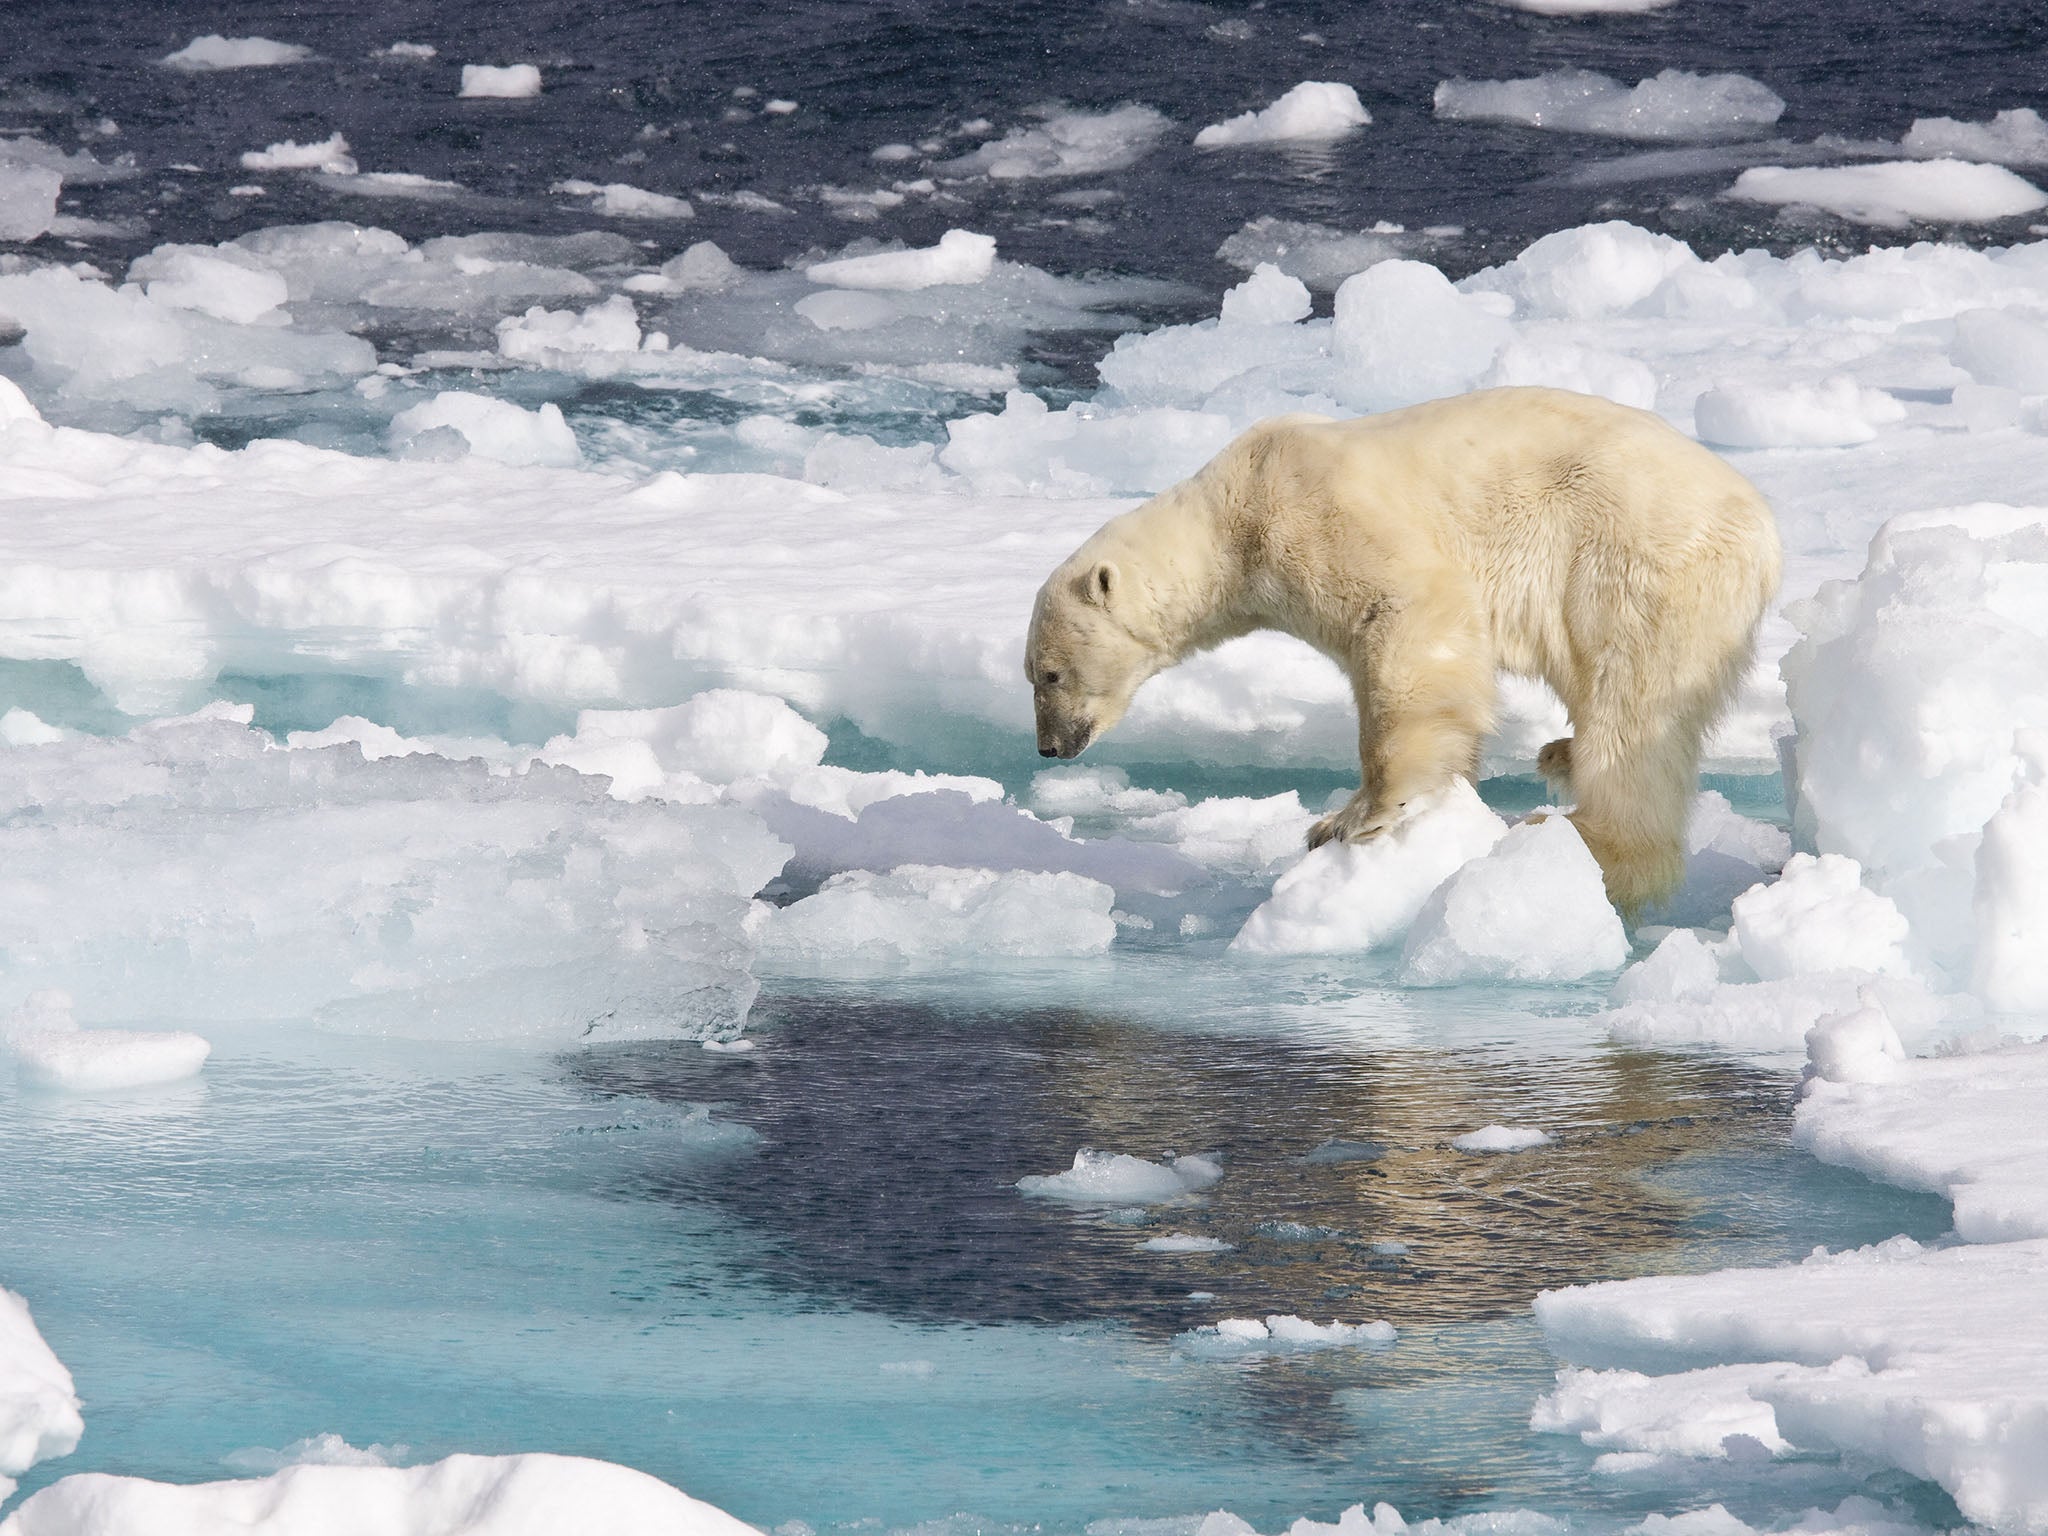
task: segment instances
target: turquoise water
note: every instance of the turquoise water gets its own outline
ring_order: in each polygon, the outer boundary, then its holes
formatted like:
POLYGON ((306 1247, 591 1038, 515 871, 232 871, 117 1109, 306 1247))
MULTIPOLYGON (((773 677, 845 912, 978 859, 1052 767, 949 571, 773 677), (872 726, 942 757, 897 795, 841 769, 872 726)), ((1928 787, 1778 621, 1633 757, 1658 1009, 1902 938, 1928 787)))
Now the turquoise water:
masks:
MULTIPOLYGON (((88 1468, 194 1481, 261 1464, 235 1454, 328 1432, 417 1461, 459 1450, 575 1452, 641 1466, 756 1523, 893 1529, 964 1514, 971 1528, 1077 1532, 1094 1520, 1233 1510, 1266 1528, 1384 1498, 1411 1517, 1530 1506, 1598 1526, 1675 1505, 1673 1488, 1591 1476, 1592 1451, 1525 1428, 1554 1367, 1526 1313, 1536 1288, 1610 1276, 1763 1259, 1947 1227, 1946 1206, 1824 1168, 1786 1149, 1790 1077, 1721 1059, 1605 1046, 1585 1026, 1593 988, 1412 994, 1214 963, 1192 990, 1186 960, 1141 954, 1036 973, 770 993, 756 1009, 756 1052, 725 1056, 680 1043, 547 1056, 339 1039, 296 1028, 215 1030, 216 1055, 195 1084, 104 1100, 32 1096, 0 1083, 6 1284, 24 1294, 85 1399, 86 1440, 25 1484, 88 1468), (1018 1195, 1017 1177, 1063 1169, 1083 1144, 1136 1153, 1210 1151, 1228 1171, 1208 1197, 1174 1210, 1086 1213, 1018 1195), (1204 1362, 1175 1347, 1178 1330, 1267 1311, 1398 1325, 1394 1345, 1252 1361, 1204 1362), (1449 1151, 1448 1137, 1492 1121, 1546 1126, 1556 1147, 1481 1160, 1449 1151), (1228 1253, 1148 1254, 1137 1244, 1162 1231, 1222 1237, 1228 1253), (1381 1145, 1371 1161, 1303 1161, 1330 1137, 1381 1145)), ((1939 1509, 1924 1487, 1828 1461, 1703 1470, 1679 1502, 1720 1500, 1753 1520, 1868 1491, 1939 1509)))

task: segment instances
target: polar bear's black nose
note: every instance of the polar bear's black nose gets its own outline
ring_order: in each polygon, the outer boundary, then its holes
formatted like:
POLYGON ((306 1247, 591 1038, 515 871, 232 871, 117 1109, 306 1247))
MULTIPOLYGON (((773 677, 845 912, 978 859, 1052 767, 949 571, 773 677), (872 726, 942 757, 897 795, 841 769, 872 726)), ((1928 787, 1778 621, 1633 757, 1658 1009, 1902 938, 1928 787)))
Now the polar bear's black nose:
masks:
POLYGON ((1060 755, 1056 747, 1042 746, 1038 749, 1041 757, 1046 758, 1055 758, 1060 755))

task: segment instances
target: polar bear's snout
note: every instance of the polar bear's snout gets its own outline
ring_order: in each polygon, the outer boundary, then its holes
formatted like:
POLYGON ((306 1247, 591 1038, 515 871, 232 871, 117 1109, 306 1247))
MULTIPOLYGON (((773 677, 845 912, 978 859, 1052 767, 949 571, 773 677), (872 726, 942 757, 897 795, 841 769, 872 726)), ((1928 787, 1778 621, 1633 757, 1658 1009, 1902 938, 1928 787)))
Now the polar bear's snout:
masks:
POLYGON ((1036 733, 1039 753, 1041 757, 1067 759, 1075 758, 1090 744, 1096 733, 1094 720, 1084 717, 1062 715, 1056 703, 1042 690, 1035 695, 1036 733))

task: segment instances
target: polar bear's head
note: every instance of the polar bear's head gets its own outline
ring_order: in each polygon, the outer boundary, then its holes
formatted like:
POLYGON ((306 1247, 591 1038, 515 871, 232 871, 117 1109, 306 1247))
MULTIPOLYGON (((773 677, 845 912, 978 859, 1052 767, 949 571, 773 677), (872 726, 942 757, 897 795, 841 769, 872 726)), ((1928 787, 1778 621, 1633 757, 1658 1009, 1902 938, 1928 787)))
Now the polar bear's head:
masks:
POLYGON ((1120 720, 1137 688, 1167 661, 1136 634, 1119 609, 1130 605, 1129 584, 1114 561, 1087 557, 1086 550, 1054 572, 1037 594, 1027 639, 1024 669, 1033 689, 1038 750, 1045 757, 1073 758, 1120 720))

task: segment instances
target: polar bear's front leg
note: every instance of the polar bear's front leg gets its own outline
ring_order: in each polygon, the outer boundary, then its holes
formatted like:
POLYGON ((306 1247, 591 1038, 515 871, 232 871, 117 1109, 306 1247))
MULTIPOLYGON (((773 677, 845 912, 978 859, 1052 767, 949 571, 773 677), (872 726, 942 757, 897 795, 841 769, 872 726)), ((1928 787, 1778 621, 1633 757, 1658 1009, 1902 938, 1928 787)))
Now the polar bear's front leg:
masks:
POLYGON ((1360 723, 1361 788, 1340 810, 1312 825, 1307 838, 1311 849, 1331 840, 1364 841, 1399 823, 1412 801, 1443 788, 1455 775, 1476 779, 1480 744, 1492 723, 1495 688, 1494 664, 1474 604, 1448 593, 1433 602, 1419 602, 1377 623, 1362 661, 1351 670, 1360 723))

